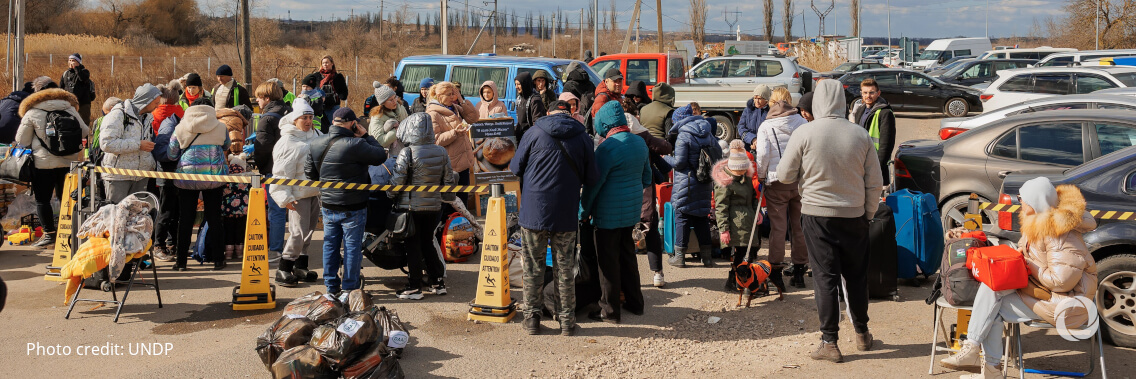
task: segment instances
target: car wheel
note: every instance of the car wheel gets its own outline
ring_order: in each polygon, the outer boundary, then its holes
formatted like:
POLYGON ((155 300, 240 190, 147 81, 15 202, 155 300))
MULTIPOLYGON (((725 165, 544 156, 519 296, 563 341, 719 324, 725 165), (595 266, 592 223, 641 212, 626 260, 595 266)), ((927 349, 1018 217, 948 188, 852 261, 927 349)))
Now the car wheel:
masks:
POLYGON ((712 117, 717 121, 718 125, 716 135, 716 137, 720 140, 729 142, 736 138, 736 129, 734 124, 728 116, 717 114, 712 117))
POLYGON ((943 112, 950 117, 965 117, 969 112, 969 103, 964 99, 955 97, 950 99, 945 103, 943 112))
MULTIPOLYGON (((964 218, 967 208, 969 199, 969 195, 961 195, 948 199, 940 209, 943 229, 945 231, 963 226, 964 218)), ((997 223, 997 212, 985 210, 979 210, 983 216, 982 219, 983 225, 993 225, 997 223)), ((986 198, 979 197, 979 202, 990 202, 986 198)))
POLYGON ((1095 301, 1104 327, 1102 331, 1106 340, 1119 347, 1136 348, 1136 255, 1130 254, 1120 254, 1108 257, 1097 263, 1098 278, 1102 278, 1099 283, 1095 301))

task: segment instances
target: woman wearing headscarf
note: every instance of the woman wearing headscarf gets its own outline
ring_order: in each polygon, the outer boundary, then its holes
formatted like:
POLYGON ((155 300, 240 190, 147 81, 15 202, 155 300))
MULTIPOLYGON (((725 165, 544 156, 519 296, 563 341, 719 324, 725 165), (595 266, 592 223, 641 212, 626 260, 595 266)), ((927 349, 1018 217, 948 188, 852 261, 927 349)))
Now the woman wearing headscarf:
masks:
MULTIPOLYGON (((177 160, 177 173, 190 174, 223 175, 227 173, 226 150, 230 142, 225 124, 218 119, 217 112, 213 107, 205 105, 196 105, 187 108, 181 122, 176 127, 168 146, 168 158, 177 160)), ((175 271, 186 271, 189 246, 197 212, 198 198, 203 199, 204 222, 223 230, 221 216, 222 186, 226 183, 185 180, 175 180, 174 185, 178 187, 179 215, 175 271)), ((205 254, 208 260, 214 262, 214 270, 220 270, 226 267, 222 245, 222 233, 207 233, 205 254)))
POLYGON ((962 341, 959 353, 941 361, 943 367, 980 373, 962 378, 1002 378, 1001 372, 997 366, 1001 361, 1003 352, 1001 331, 1004 322, 1017 323, 1040 319, 1059 328, 1076 329, 1086 324, 1090 312, 1076 297, 1093 299, 1097 290, 1097 266, 1084 241, 1083 234, 1096 228, 1097 223, 1086 210, 1086 202, 1079 189, 1071 184, 1054 187, 1047 177, 1039 177, 1025 182, 1019 191, 1022 209, 1020 214, 1022 237, 1017 246, 1024 255, 1030 281, 1025 289, 994 291, 984 283, 980 285, 974 301, 966 339, 962 341))
POLYGON ((503 113, 507 113, 507 109, 503 102, 499 98, 497 85, 492 81, 486 81, 480 86, 479 93, 481 100, 477 105, 480 119, 486 119, 490 118, 494 115, 503 113))
POLYGON ((349 90, 345 79, 343 75, 337 72, 333 58, 329 55, 326 55, 321 58, 321 65, 318 74, 320 75, 319 88, 324 92, 324 112, 328 121, 333 119, 334 112, 340 108, 340 103, 348 101, 349 90))

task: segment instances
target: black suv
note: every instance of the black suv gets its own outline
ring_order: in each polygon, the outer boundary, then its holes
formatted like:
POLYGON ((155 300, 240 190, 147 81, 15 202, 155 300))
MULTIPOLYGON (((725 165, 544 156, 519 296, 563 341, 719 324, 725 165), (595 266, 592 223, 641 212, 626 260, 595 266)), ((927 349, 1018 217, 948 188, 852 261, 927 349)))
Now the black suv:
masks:
POLYGON ((972 86, 982 83, 990 83, 998 78, 997 71, 1009 69, 1026 68, 1031 64, 1036 63, 1036 60, 1028 59, 991 59, 987 60, 975 60, 962 63, 948 71, 936 76, 939 79, 947 83, 957 84, 967 86, 972 86))
POLYGON ((846 96, 850 106, 861 99, 859 82, 872 77, 879 85, 884 99, 897 111, 912 112, 941 112, 950 117, 965 117, 969 112, 982 112, 981 91, 961 85, 949 84, 919 72, 901 69, 875 69, 849 73, 839 79, 845 88, 846 96))

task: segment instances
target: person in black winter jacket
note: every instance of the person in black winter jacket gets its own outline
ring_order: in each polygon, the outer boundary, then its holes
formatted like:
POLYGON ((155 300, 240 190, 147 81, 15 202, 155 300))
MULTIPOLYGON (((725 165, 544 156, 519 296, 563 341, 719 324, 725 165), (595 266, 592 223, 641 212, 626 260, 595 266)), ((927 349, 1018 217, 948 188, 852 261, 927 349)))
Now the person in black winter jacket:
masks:
POLYGON ((535 89, 530 72, 522 72, 516 75, 515 83, 517 96, 515 109, 516 111, 516 136, 519 141, 528 129, 533 126, 538 119, 546 115, 546 108, 539 94, 535 89))
POLYGON ((29 92, 21 91, 13 91, 0 101, 0 143, 7 144, 12 144, 21 121, 21 118, 18 112, 21 102, 31 94, 29 92))
POLYGON ((596 85, 592 83, 589 75, 579 62, 572 62, 566 70, 567 74, 563 88, 563 92, 570 92, 578 98, 578 109, 577 113, 581 115, 588 115, 591 109, 592 103, 595 98, 595 93, 596 85))
POLYGON ((419 95, 409 107, 409 113, 411 114, 425 112, 427 107, 430 89, 435 83, 432 78, 427 77, 422 79, 419 85, 419 95))
POLYGON ((272 154, 274 145, 280 138, 279 120, 285 115, 291 112, 291 108, 282 101, 282 88, 273 82, 264 82, 257 87, 255 93, 256 100, 261 111, 258 117, 254 115, 252 123, 256 134, 254 145, 254 159, 261 172, 270 173, 272 168, 272 154))
MULTIPOLYGON (((362 240, 367 217, 368 191, 329 188, 321 190, 320 200, 324 231, 323 258, 324 278, 328 293, 337 294, 342 290, 353 290, 361 287, 360 275, 362 262, 362 240), (345 267, 342 279, 339 274, 341 263, 345 267), (341 257, 340 252, 341 242, 345 248, 341 257)), ((344 107, 336 111, 328 133, 314 140, 310 146, 310 154, 305 165, 307 179, 332 182, 370 184, 369 166, 383 164, 387 158, 386 152, 377 141, 367 133, 367 127, 358 123, 358 119, 351 109, 344 107)))
POLYGON ((68 61, 69 69, 63 73, 60 83, 62 88, 76 96, 79 102, 80 106, 78 110, 85 123, 90 124, 91 120, 90 115, 90 107, 91 103, 94 99, 94 93, 90 76, 90 72, 82 65, 82 57, 79 53, 75 53, 69 56, 68 61))
POLYGON ((890 105, 884 98, 880 97, 880 91, 878 85, 874 79, 868 78, 861 82, 861 89, 862 103, 855 106, 850 113, 849 120, 861 126, 867 131, 877 150, 877 156, 880 162, 884 185, 890 185, 890 177, 888 167, 888 163, 891 158, 895 143, 896 127, 894 114, 890 105))
POLYGON ((320 69, 316 73, 320 75, 319 87, 324 93, 324 111, 329 121, 331 120, 335 111, 340 108, 341 104, 346 104, 349 93, 348 87, 344 76, 336 70, 336 66, 333 59, 329 54, 322 57, 320 69))

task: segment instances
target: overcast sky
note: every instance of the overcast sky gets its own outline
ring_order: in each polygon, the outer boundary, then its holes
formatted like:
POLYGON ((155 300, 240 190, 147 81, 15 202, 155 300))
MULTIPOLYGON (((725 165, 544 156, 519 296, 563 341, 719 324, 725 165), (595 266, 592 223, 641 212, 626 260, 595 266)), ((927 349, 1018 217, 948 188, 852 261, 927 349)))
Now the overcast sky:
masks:
MULTIPOLYGON (((991 36, 1000 37, 1028 35, 1035 19, 1062 15, 1063 0, 891 0, 891 36, 938 37, 966 36, 977 37, 986 35, 986 15, 989 8, 989 32, 991 36)), ((257 5, 256 13, 272 17, 287 18, 290 10, 292 19, 328 19, 347 16, 351 13, 378 12, 380 0, 253 0, 257 5)), ((731 30, 724 20, 723 11, 740 11, 739 20, 743 33, 762 34, 762 2, 758 0, 706 0, 709 5, 707 32, 726 32, 731 30)), ((888 0, 861 0, 863 36, 886 37, 888 33, 888 0)), ((581 6, 588 6, 589 1, 543 1, 499 0, 499 8, 516 9, 519 17, 531 11, 555 12, 557 5, 565 10, 574 9, 571 20, 575 22, 581 6)), ((664 15, 663 22, 666 31, 689 30, 689 0, 663 0, 664 15)), ((835 7, 826 19, 826 34, 850 34, 851 20, 849 12, 850 0, 835 0, 835 7)), ((794 22, 794 34, 800 36, 805 30, 810 36, 818 33, 818 17, 809 6, 809 0, 794 0, 797 15, 794 22)), ((391 8, 407 4, 411 10, 411 21, 415 12, 432 13, 440 7, 440 1, 408 0, 384 0, 384 13, 392 12, 391 8)), ((655 1, 645 0, 640 23, 643 29, 656 30, 655 1)), ((625 28, 632 14, 634 0, 616 0, 616 7, 620 15, 619 23, 625 28)), ((482 0, 450 0, 450 7, 462 10, 467 6, 492 9, 492 2, 485 6, 482 0)), ((774 35, 783 35, 780 22, 782 0, 775 0, 774 35)), ((204 10, 219 4, 235 3, 236 0, 198 0, 204 10)), ((822 12, 831 0, 814 0, 822 12)), ((610 0, 599 0, 599 8, 610 7, 610 0)))

